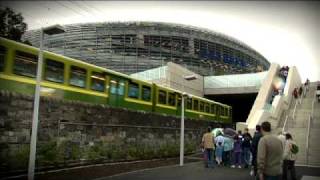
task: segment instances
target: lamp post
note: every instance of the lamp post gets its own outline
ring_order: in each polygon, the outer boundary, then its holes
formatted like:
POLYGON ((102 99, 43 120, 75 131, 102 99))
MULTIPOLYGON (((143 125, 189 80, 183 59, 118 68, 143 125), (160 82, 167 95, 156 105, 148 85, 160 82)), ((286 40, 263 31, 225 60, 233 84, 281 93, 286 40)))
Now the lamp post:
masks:
MULTIPOLYGON (((181 102, 181 120, 180 137, 180 166, 183 166, 184 162, 184 128, 185 130, 184 123, 184 109, 185 111, 184 105, 184 101, 185 97, 191 97, 191 95, 189 95, 185 92, 182 93, 181 102)), ((184 76, 183 78, 188 81, 197 79, 197 78, 194 74, 192 75, 184 76)))
POLYGON ((34 179, 34 175, 36 151, 37 138, 38 126, 39 119, 38 118, 39 114, 39 110, 40 90, 41 86, 40 85, 42 77, 41 78, 42 73, 43 55, 43 46, 44 34, 46 34, 50 35, 64 33, 63 27, 59 25, 53 25, 55 26, 50 26, 46 28, 41 28, 40 33, 40 46, 39 51, 37 68, 36 85, 34 97, 34 105, 32 123, 32 130, 30 146, 29 164, 28 169, 28 180, 32 180, 34 179))

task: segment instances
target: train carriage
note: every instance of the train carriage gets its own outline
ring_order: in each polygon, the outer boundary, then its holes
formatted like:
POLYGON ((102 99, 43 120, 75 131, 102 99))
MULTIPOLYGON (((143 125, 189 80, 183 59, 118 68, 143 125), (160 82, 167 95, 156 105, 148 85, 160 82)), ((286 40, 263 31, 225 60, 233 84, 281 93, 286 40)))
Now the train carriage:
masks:
MULTIPOLYGON (((177 90, 133 78, 127 75, 123 74, 60 55, 45 51, 43 52, 43 60, 41 87, 41 96, 48 96, 70 100, 74 100, 98 104, 107 104, 111 106, 158 113, 179 116, 181 115, 181 102, 182 92, 177 90)), ((36 76, 39 50, 37 48, 2 38, 0 38, 0 90, 6 90, 20 93, 33 95, 36 82, 35 78, 36 76)), ((203 119, 218 122, 227 123, 231 123, 232 107, 196 96, 192 96, 185 99, 185 116, 195 119, 203 119)))

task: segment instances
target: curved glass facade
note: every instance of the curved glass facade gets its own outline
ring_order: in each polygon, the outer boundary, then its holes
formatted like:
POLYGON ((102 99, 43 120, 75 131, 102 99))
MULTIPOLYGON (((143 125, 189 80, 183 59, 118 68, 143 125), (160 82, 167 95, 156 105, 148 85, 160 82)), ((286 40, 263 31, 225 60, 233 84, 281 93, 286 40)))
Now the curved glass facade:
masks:
MULTIPOLYGON (((45 37, 45 48, 50 51, 100 66, 124 73, 129 74, 143 71, 164 65, 170 61, 181 65, 192 71, 202 75, 212 75, 233 74, 257 72, 263 71, 268 69, 270 64, 265 58, 253 49, 239 41, 233 38, 211 31, 194 27, 168 23, 142 22, 134 22, 120 23, 114 22, 112 23, 100 23, 80 24, 64 25, 66 33, 45 37)), ((35 46, 39 47, 39 30, 25 32, 23 39, 28 40, 35 46)))

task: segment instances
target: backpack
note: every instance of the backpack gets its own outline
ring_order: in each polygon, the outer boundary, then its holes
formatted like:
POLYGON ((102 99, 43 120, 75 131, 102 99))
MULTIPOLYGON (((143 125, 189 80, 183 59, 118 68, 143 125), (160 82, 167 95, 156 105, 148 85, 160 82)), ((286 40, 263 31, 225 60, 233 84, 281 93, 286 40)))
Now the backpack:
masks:
POLYGON ((296 154, 299 152, 299 147, 294 143, 291 144, 291 150, 290 148, 291 153, 296 154))

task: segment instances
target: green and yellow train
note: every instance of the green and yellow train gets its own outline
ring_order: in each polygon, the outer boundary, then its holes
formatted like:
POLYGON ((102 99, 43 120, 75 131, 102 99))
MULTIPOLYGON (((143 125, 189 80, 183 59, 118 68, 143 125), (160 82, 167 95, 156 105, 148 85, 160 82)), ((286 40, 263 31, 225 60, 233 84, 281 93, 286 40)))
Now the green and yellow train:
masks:
MULTIPOLYGON (((111 106, 152 112, 178 116, 181 114, 181 102, 182 92, 152 83, 132 78, 132 77, 107 69, 103 68, 64 56, 45 51, 43 54, 44 63, 42 69, 41 96, 50 96, 70 100, 74 100, 98 104, 107 104, 111 106)), ((6 39, 0 37, 0 90, 4 90, 33 95, 35 90, 38 55, 39 49, 20 43, 6 39)), ((203 119, 216 122, 227 123, 231 123, 232 119, 232 107, 200 97, 192 96, 185 99, 185 116, 195 119, 203 119)))

